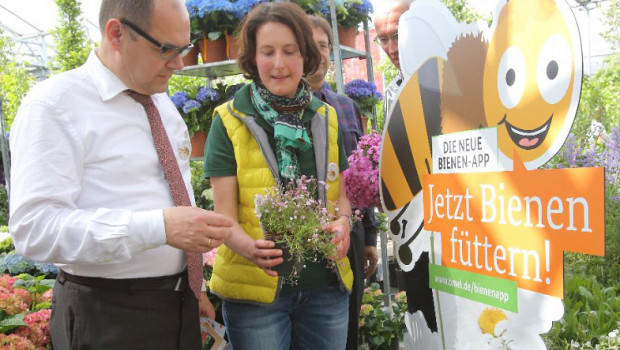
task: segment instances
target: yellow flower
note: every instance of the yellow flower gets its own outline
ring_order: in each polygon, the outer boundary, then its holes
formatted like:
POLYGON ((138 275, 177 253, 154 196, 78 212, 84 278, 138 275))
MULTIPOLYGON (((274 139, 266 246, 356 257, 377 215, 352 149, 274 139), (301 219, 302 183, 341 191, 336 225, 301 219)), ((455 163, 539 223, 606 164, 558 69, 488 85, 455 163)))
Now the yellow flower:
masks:
POLYGON ((372 305, 368 304, 363 304, 360 309, 360 316, 364 316, 369 315, 373 308, 372 305))
POLYGON ((490 335, 495 336, 494 331, 497 324, 507 318, 506 314, 501 310, 493 308, 487 308, 483 310, 478 319, 479 326, 482 332, 490 335))

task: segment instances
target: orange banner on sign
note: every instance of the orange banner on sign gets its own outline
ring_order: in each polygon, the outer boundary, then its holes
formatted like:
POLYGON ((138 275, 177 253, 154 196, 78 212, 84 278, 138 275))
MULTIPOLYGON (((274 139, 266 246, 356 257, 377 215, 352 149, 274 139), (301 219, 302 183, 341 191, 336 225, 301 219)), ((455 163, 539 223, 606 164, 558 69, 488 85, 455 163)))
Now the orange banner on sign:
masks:
POLYGON ((604 168, 583 168, 527 171, 522 167, 510 172, 443 174, 425 175, 423 179, 424 199, 424 226, 427 231, 441 232, 442 265, 463 270, 516 281, 518 287, 561 298, 563 297, 563 251, 569 251, 603 256, 604 252, 604 168))

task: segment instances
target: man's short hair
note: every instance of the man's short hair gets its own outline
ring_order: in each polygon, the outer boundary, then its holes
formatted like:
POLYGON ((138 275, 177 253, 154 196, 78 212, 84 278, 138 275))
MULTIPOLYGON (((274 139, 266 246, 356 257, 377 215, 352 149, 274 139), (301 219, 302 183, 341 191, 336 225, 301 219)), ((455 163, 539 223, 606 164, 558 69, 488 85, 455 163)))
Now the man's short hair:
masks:
MULTIPOLYGON (((279 23, 288 27, 292 32, 296 39, 301 55, 304 59, 304 64, 303 71, 304 75, 310 74, 316 71, 322 60, 318 46, 314 43, 312 28, 308 17, 299 5, 289 2, 279 2, 275 3, 262 3, 255 7, 247 16, 242 25, 238 39, 239 48, 238 63, 245 77, 249 79, 255 80, 259 79, 258 71, 255 60, 256 52, 256 33, 261 26, 267 23, 279 23)), ((271 35, 278 35, 278 33, 274 33, 271 35)))
POLYGON ((310 21, 313 28, 318 28, 322 30, 327 34, 328 38, 328 42, 330 46, 333 45, 333 38, 331 25, 329 23, 326 19, 315 14, 311 15, 307 15, 310 21))
POLYGON ((154 5, 152 0, 103 0, 101 4, 99 15, 99 25, 102 36, 104 35, 106 25, 109 20, 113 18, 124 18, 147 32, 151 29, 151 21, 154 5))

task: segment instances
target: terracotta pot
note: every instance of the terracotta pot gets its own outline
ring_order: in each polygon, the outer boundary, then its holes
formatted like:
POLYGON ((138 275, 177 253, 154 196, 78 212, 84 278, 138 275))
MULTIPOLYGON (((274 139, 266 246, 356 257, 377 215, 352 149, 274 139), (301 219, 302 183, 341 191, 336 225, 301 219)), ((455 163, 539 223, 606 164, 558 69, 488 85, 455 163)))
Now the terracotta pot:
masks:
POLYGON ((237 36, 228 34, 227 33, 225 37, 226 43, 226 51, 227 57, 229 60, 233 60, 237 58, 238 57, 238 53, 237 36))
POLYGON ((224 36, 222 36, 216 40, 208 40, 203 31, 203 39, 199 41, 199 48, 201 55, 203 63, 211 63, 216 62, 223 61, 227 60, 226 51, 226 40, 224 36))
POLYGON ((184 66, 188 66, 197 65, 198 61, 199 49, 198 44, 197 42, 187 55, 182 58, 184 66))
POLYGON ((339 26, 337 27, 338 31, 339 41, 340 45, 349 47, 355 49, 356 47, 357 26, 347 28, 339 26))
POLYGON ((204 155, 204 151, 205 145, 207 138, 207 133, 204 131, 200 131, 196 133, 191 137, 190 141, 192 149, 190 157, 192 158, 203 157, 204 155))

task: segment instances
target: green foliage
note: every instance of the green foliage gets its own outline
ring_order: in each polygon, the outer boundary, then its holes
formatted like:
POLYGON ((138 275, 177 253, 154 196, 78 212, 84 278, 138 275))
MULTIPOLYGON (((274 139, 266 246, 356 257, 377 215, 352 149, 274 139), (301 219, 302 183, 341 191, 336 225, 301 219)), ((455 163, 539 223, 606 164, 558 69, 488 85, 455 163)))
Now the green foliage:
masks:
POLYGON ((0 27, 0 98, 2 101, 2 109, 5 121, 5 127, 9 130, 14 118, 16 114, 22 99, 26 94, 34 82, 34 77, 27 71, 23 65, 17 63, 13 54, 14 50, 14 43, 9 37, 4 35, 4 31, 0 27))
POLYGON ((191 168, 192 178, 191 182, 192 184, 196 206, 208 210, 213 210, 213 196, 210 181, 208 178, 204 178, 203 161, 192 161, 190 164, 191 168))
POLYGON ((34 311, 41 309, 44 305, 38 306, 37 302, 40 298, 47 290, 52 289, 56 281, 52 279, 45 279, 46 276, 41 276, 35 277, 28 274, 22 274, 16 277, 20 278, 13 284, 13 288, 18 288, 23 289, 29 292, 32 299, 31 310, 34 311))
POLYGON ((607 29, 602 32, 601 35, 606 41, 610 43, 613 49, 620 49, 620 0, 609 0, 607 8, 603 15, 604 19, 603 21, 607 29))
POLYGON ((367 342, 371 349, 383 349, 388 348, 392 342, 397 339, 402 339, 404 333, 406 329, 404 318, 405 313, 407 310, 407 305, 405 292, 400 292, 394 296, 391 309, 382 307, 385 296, 379 288, 378 283, 372 283, 364 292, 360 314, 360 335, 363 341, 367 342))
POLYGON ((79 0, 54 0, 59 9, 59 25, 54 28, 52 35, 57 47, 55 61, 59 72, 70 70, 82 65, 86 60, 90 52, 92 44, 88 39, 86 33, 79 20, 82 13, 81 8, 81 4, 79 0))
MULTIPOLYGON (((589 128, 593 121, 601 122, 607 131, 612 130, 613 126, 620 125, 620 91, 620 55, 617 54, 609 57, 606 61, 606 66, 590 77, 584 77, 582 88, 579 110, 572 128, 572 133, 579 136, 585 136, 588 132, 589 128)), ((585 137, 580 137, 579 146, 586 146, 585 141, 585 137)))
POLYGON ((0 311, 0 333, 5 333, 15 328, 22 326, 26 326, 28 325, 24 320, 25 314, 21 313, 13 315, 7 315, 5 311, 0 311))
MULTIPOLYGON (((0 255, 1 253, 5 253, 7 254, 15 250, 15 248, 13 244, 12 237, 7 237, 7 238, 0 242, 0 255)), ((5 226, 2 227, 7 228, 7 230, 9 229, 5 226)))
POLYGON ((471 23, 479 20, 483 20, 490 24, 491 19, 490 16, 484 16, 480 14, 476 11, 468 4, 466 0, 441 0, 448 8, 459 22, 471 23))
POLYGON ((4 226, 8 224, 9 211, 8 204, 8 194, 5 186, 4 185, 0 185, 0 225, 4 226))
POLYGON ((605 287, 599 283, 595 277, 569 271, 565 280, 564 300, 565 306, 565 315, 560 321, 555 323, 551 331, 544 337, 549 349, 567 348, 571 345, 577 343, 594 346, 605 341, 609 343, 608 335, 619 326, 620 312, 620 300, 618 285, 605 287))

